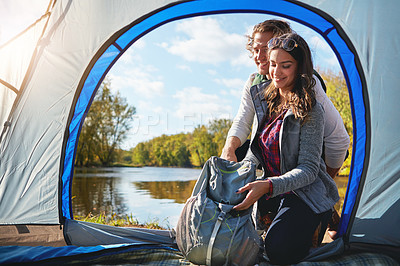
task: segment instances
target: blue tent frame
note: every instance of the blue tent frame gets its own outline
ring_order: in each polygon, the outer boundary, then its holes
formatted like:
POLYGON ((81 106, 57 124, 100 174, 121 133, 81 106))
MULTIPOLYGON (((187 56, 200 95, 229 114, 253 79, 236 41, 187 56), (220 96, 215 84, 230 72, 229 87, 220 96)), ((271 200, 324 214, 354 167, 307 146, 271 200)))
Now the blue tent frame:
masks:
POLYGON ((129 25, 115 33, 98 51, 88 66, 80 82, 70 114, 65 134, 61 166, 60 181, 61 197, 60 220, 65 218, 72 219, 71 191, 75 157, 81 128, 96 92, 107 73, 124 52, 136 41, 149 32, 169 22, 196 16, 230 13, 262 13, 286 18, 300 23, 313 29, 323 37, 333 50, 337 57, 347 83, 350 98, 353 121, 353 150, 351 168, 339 231, 339 235, 345 235, 349 231, 359 198, 358 190, 362 188, 368 164, 370 145, 369 141, 370 129, 370 118, 368 94, 363 70, 357 53, 349 38, 339 24, 330 16, 322 11, 305 4, 293 1, 277 0, 266 1, 248 0, 198 0, 170 4, 148 15, 133 22, 129 25))

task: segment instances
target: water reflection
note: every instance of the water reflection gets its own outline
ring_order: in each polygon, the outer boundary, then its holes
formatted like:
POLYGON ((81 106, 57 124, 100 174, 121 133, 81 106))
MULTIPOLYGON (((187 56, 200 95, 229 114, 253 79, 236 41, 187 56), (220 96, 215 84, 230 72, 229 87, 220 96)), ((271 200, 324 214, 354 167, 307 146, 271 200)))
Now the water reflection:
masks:
POLYGON ((187 199, 191 196, 192 190, 197 180, 192 180, 190 181, 170 181, 162 182, 158 181, 154 182, 134 182, 133 185, 139 190, 143 190, 147 191, 152 198, 157 199, 170 199, 177 203, 181 203, 181 204, 185 203, 187 199))
POLYGON ((97 215, 101 213, 106 213, 110 214, 114 212, 120 214, 126 213, 128 209, 123 199, 116 189, 119 178, 99 177, 74 177, 72 190, 73 200, 72 198, 73 206, 73 213, 77 216, 85 216, 90 213, 97 215))
POLYGON ((180 213, 186 200, 191 194, 197 178, 200 173, 201 169, 169 168, 145 167, 141 168, 76 168, 74 175, 72 189, 72 206, 74 216, 85 216, 89 214, 98 215, 104 213, 109 216, 114 213, 120 216, 132 214, 141 223, 157 221, 164 227, 174 227, 178 219, 180 213))

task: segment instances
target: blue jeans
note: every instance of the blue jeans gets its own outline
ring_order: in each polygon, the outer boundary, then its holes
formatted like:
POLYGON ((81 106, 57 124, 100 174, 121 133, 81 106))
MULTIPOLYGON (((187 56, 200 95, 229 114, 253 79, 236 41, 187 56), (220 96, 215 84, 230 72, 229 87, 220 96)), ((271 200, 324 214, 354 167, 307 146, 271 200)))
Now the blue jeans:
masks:
POLYGON ((259 209, 261 214, 268 212, 277 213, 267 232, 264 245, 266 253, 272 264, 291 264, 298 263, 308 255, 309 250, 312 245, 312 238, 316 229, 324 217, 330 214, 330 210, 320 214, 316 214, 300 199, 294 194, 286 194, 267 200, 259 200, 259 209))

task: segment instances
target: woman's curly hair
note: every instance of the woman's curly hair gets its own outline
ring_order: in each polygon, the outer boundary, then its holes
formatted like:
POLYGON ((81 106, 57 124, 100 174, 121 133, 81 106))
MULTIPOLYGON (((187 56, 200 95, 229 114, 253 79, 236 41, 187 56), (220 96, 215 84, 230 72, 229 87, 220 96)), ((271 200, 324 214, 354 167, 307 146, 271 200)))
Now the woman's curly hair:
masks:
MULTIPOLYGON (((282 105, 281 100, 278 87, 277 89, 272 82, 264 91, 264 96, 269 104, 269 114, 270 116, 275 113, 281 113, 283 109, 290 108, 293 112, 296 118, 298 118, 304 121, 310 111, 315 104, 316 101, 314 87, 316 82, 313 77, 313 66, 311 54, 309 47, 304 39, 300 35, 293 33, 288 33, 277 38, 282 39, 290 39, 295 40, 298 46, 291 51, 287 51, 297 62, 297 76, 294 87, 290 94, 289 101, 282 105)), ((282 45, 269 49, 268 53, 275 49, 282 48, 282 45)))

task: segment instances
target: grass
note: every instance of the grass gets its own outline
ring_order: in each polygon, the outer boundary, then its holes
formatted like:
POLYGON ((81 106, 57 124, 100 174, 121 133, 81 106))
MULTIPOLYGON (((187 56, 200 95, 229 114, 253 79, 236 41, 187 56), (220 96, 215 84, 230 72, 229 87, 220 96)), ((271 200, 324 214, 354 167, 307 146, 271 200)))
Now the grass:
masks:
POLYGON ((136 227, 154 229, 165 229, 158 224, 160 223, 156 219, 152 221, 146 222, 144 224, 140 224, 138 220, 134 218, 132 214, 128 215, 118 215, 114 213, 109 216, 103 212, 98 215, 94 215, 90 213, 86 216, 75 216, 75 220, 81 221, 101 224, 122 227, 136 227))

